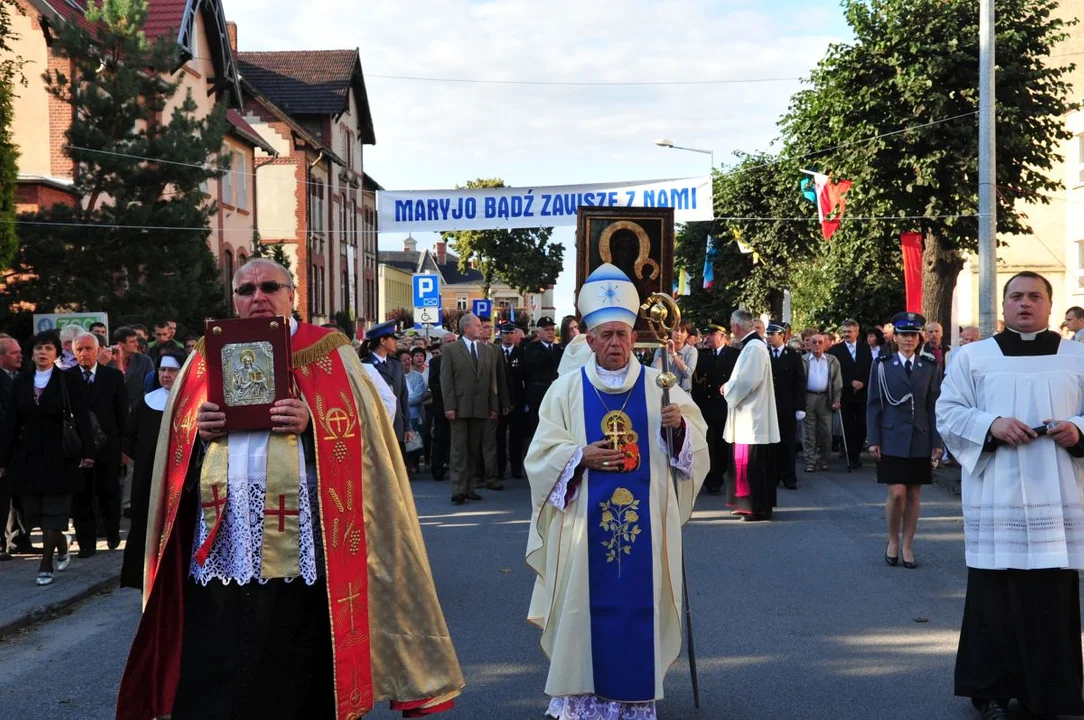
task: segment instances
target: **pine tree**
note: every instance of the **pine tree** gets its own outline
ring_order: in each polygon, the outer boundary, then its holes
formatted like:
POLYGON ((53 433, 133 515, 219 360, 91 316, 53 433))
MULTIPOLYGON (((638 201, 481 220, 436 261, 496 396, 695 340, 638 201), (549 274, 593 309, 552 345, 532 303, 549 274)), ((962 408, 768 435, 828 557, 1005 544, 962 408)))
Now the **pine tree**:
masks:
POLYGON ((75 207, 59 205, 20 219, 20 245, 3 298, 8 304, 31 303, 39 312, 104 310, 116 321, 148 323, 160 317, 175 317, 183 327, 198 328, 207 316, 221 316, 225 311, 220 273, 207 245, 210 217, 218 211, 215 203, 206 201, 200 185, 219 174, 227 160, 219 157, 226 125, 224 106, 202 119, 190 91, 169 115, 165 111, 179 89, 180 48, 164 36, 151 45, 142 30, 147 14, 147 0, 104 0, 87 8, 93 32, 73 22, 60 26, 51 51, 73 63, 73 76, 54 69, 43 74, 49 93, 74 107, 73 121, 66 135, 66 151, 75 165, 73 192, 83 202, 75 207))

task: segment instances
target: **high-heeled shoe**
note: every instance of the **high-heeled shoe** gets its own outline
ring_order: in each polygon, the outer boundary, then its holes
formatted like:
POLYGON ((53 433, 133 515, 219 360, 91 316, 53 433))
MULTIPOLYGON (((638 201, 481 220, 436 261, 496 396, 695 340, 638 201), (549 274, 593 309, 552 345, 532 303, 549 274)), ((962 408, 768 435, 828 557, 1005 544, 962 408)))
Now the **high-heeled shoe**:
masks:
POLYGON ((916 560, 908 561, 904 558, 902 564, 906 569, 917 569, 918 566, 916 560))
POLYGON ((898 555, 895 557, 889 556, 887 551, 890 544, 886 544, 886 548, 884 557, 885 561, 888 565, 894 567, 898 565, 899 559, 898 555))

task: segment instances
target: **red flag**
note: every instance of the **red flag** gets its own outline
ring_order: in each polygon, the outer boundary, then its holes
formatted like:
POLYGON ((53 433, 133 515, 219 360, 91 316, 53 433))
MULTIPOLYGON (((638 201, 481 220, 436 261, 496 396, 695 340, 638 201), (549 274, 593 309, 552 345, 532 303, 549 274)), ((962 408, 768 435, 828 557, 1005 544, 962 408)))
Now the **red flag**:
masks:
POLYGON ((901 234, 901 239, 906 295, 906 311, 920 313, 922 308, 922 234, 918 232, 905 232, 901 234))
POLYGON ((853 181, 845 180, 833 184, 829 176, 818 173, 812 173, 814 180, 816 201, 824 239, 829 240, 835 231, 839 229, 845 208, 845 195, 851 187, 853 181))

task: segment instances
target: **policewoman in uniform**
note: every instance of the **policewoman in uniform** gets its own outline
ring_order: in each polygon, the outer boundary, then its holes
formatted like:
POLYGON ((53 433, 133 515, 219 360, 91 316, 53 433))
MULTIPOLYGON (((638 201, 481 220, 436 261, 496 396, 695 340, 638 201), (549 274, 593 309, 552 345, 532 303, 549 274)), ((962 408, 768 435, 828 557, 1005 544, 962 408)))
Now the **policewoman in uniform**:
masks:
POLYGON ((940 392, 940 374, 934 357, 919 352, 925 318, 918 313, 905 312, 892 317, 898 349, 895 353, 882 353, 873 364, 868 385, 867 426, 870 453, 877 462, 878 483, 889 485, 886 506, 888 540, 884 558, 889 565, 896 566, 902 556, 904 568, 917 568, 913 546, 920 510, 921 487, 932 482, 932 462, 941 455, 942 443, 936 428, 935 405, 940 392))

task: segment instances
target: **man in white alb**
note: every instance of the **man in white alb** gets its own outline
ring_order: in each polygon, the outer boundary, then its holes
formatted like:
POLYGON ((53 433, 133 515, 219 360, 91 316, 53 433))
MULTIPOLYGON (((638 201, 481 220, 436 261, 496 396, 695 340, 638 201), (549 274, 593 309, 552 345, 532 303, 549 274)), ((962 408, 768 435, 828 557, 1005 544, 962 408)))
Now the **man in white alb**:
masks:
POLYGON ((1084 433, 1084 347, 1048 330, 1052 293, 1050 282, 1034 272, 1021 272, 1009 280, 1003 291, 1004 332, 956 349, 937 406, 937 424, 946 446, 962 467, 962 492, 968 584, 955 676, 955 694, 970 698, 985 720, 1007 719, 1006 706, 1013 697, 1035 717, 1084 714, 1078 569, 1084 566, 1084 433))

